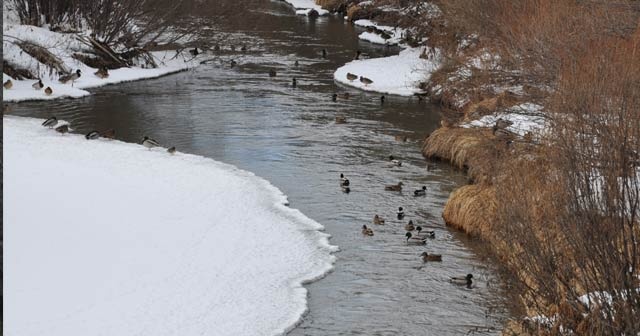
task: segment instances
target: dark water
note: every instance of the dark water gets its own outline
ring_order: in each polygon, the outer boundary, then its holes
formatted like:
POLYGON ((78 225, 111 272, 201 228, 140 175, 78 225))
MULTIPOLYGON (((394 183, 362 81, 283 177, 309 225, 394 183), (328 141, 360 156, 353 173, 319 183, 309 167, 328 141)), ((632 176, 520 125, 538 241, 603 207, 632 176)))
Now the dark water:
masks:
POLYGON ((506 315, 493 271, 481 257, 482 247, 445 227, 440 216, 449 192, 464 182, 464 177, 443 164, 435 164, 430 171, 419 150, 422 140, 439 122, 438 107, 406 97, 389 97, 381 106, 379 96, 337 86, 332 79, 333 70, 351 59, 357 48, 375 57, 392 51, 357 40, 358 30, 338 17, 321 18, 314 21, 293 14, 293 10, 283 2, 256 2, 237 4, 228 1, 224 20, 216 19, 211 34, 211 40, 223 40, 223 53, 204 55, 209 62, 195 70, 153 80, 116 85, 93 90, 93 95, 83 99, 25 103, 13 106, 12 114, 45 118, 52 114, 70 121, 79 134, 95 129, 115 128, 120 141, 138 142, 143 135, 150 135, 166 146, 176 146, 180 151, 202 155, 233 164, 266 178, 288 195, 291 205, 322 224, 332 236, 331 243, 340 247, 334 271, 322 280, 309 285, 309 312, 291 335, 447 335, 496 333, 501 321, 506 315), (403 225, 408 219, 435 230, 437 238, 422 246, 406 246, 403 225), (449 284, 448 277, 474 273, 475 287, 470 290, 449 284), (443 263, 423 264, 418 255, 424 251, 443 254, 443 263), (338 175, 343 172, 352 181, 352 192, 344 195, 338 186, 338 175), (404 181, 407 191, 400 194, 383 190, 383 185, 404 181), (385 158, 392 154, 404 162, 401 168, 391 168, 385 158), (230 43, 249 45, 246 53, 228 51, 230 43), (366 238, 359 232, 364 223, 373 228, 376 236, 366 238), (352 97, 331 102, 331 93, 349 91, 352 97), (393 219, 398 205, 406 208, 407 216, 403 221, 393 219), (424 185, 428 187, 427 197, 412 197, 412 191, 424 185), (375 213, 387 219, 387 225, 377 226, 370 222, 375 213), (348 124, 335 124, 336 115, 346 115, 348 124), (407 135, 409 142, 396 141, 394 135, 407 135), (292 76, 298 78, 298 88, 289 87, 292 76), (273 67, 279 75, 272 79, 266 74, 273 67), (330 52, 327 60, 320 57, 322 47, 330 52), (228 65, 232 58, 239 63, 234 69, 228 65))

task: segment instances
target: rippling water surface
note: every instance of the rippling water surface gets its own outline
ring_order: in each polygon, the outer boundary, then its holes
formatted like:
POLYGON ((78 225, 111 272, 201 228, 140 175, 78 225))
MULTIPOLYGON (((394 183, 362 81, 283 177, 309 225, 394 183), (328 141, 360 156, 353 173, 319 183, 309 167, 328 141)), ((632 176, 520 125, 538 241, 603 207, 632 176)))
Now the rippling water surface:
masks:
POLYGON ((438 126, 439 112, 437 107, 413 98, 389 97, 381 105, 378 95, 338 86, 332 80, 333 69, 352 59, 357 48, 374 57, 398 51, 357 41, 359 30, 339 17, 320 18, 314 21, 295 15, 290 7, 279 1, 224 2, 231 10, 224 20, 212 19, 211 39, 217 41, 223 36, 222 53, 203 55, 208 62, 195 70, 152 80, 110 86, 94 90, 94 94, 83 99, 24 103, 13 106, 12 114, 45 118, 52 114, 72 122, 77 133, 85 133, 94 129, 116 128, 118 139, 137 143, 143 135, 151 136, 167 146, 176 146, 180 151, 198 154, 236 165, 266 178, 288 195, 291 205, 322 224, 332 236, 331 243, 340 247, 334 271, 322 280, 309 285, 309 312, 290 335, 424 335, 495 334, 505 313, 499 290, 480 246, 461 235, 446 228, 440 216, 449 192, 464 182, 464 177, 444 164, 433 163, 430 170, 419 152, 422 139, 438 126), (436 238, 423 247, 405 245, 403 225, 409 219, 436 231, 436 238), (447 278, 474 273, 475 287, 470 290, 451 285, 447 278), (419 256, 424 251, 443 254, 443 263, 423 264, 419 256), (344 195, 338 185, 339 173, 343 173, 352 181, 352 192, 344 195), (384 185, 403 181, 407 188, 401 193, 384 191, 384 185), (359 229, 365 223, 376 231, 373 237, 363 237, 359 229), (404 161, 402 167, 391 167, 386 159, 391 154, 404 161), (388 219, 384 227, 371 224, 374 213, 388 219), (427 197, 413 197, 412 192, 423 185, 428 187, 427 197), (407 218, 401 221, 394 218, 398 206, 406 208, 407 218), (334 92, 350 92, 349 99, 330 100, 334 92), (349 121, 345 124, 335 124, 335 115, 345 115, 349 121), (408 142, 395 141, 395 135, 408 135, 408 142), (246 54, 238 51, 242 42, 250 48, 246 54), (320 57, 323 47, 330 53, 326 60, 320 57), (274 79, 267 75, 272 67, 278 72, 274 79), (293 76, 298 79, 297 89, 290 86, 293 76), (230 43, 237 45, 238 53, 230 50, 230 43), (232 59, 239 63, 236 67, 229 66, 232 59))

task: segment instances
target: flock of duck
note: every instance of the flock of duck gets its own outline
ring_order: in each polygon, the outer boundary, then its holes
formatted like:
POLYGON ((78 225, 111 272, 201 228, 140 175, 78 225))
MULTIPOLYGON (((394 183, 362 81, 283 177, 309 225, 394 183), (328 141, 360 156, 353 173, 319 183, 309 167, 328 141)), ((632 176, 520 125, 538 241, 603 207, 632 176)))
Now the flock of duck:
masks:
MULTIPOLYGON (((421 246, 426 245, 428 239, 436 239, 436 232, 433 230, 424 230, 421 226, 414 224, 413 220, 409 220, 404 226, 405 232, 405 241, 407 245, 412 245, 421 246)), ((457 277, 451 277, 449 282, 459 285, 465 286, 472 289, 473 277, 472 273, 465 276, 457 277)), ((420 256, 423 262, 442 262, 442 255, 429 253, 425 251, 420 256)), ((351 193, 351 181, 341 173, 339 185, 344 193, 351 193)), ((383 188, 387 191, 401 192, 404 186, 403 182, 391 185, 387 185, 383 188)), ((366 225, 362 225, 361 232, 364 236, 374 236, 374 230, 366 225)), ((422 197, 427 195, 427 187, 422 185, 422 189, 418 189, 413 192, 414 197, 422 197)), ((375 213, 373 220, 373 225, 384 225, 386 219, 375 213)), ((395 217, 399 220, 405 219, 405 213, 403 207, 399 207, 395 217)), ((402 166, 402 162, 393 156, 389 156, 389 160, 392 165, 398 167, 402 166)))
MULTIPOLYGON (((74 72, 70 73, 62 73, 58 79, 61 84, 66 84, 71 82, 72 87, 76 80, 80 78, 82 74, 80 69, 78 69, 74 72)), ((109 77, 108 69, 105 67, 101 67, 93 74, 99 78, 104 79, 109 77)), ((44 88, 44 84, 41 79, 39 79, 32 84, 32 88, 39 91, 44 88)), ((3 83, 3 89, 9 90, 13 87, 13 83, 11 79, 9 79, 3 83)), ((51 96, 53 93, 53 89, 48 85, 44 90, 44 94, 47 96, 51 96)))
MULTIPOLYGON (((41 125, 54 130, 62 135, 69 132, 71 130, 69 122, 66 122, 59 124, 57 117, 53 116, 46 120, 41 125)), ((94 140, 100 138, 111 139, 115 138, 115 129, 109 129, 104 131, 98 131, 94 130, 86 134, 85 137, 88 140, 94 140)), ((141 143, 143 146, 149 149, 160 146, 159 142, 145 135, 141 141, 141 143)), ((175 146, 167 149, 167 153, 173 154, 177 151, 175 146)))

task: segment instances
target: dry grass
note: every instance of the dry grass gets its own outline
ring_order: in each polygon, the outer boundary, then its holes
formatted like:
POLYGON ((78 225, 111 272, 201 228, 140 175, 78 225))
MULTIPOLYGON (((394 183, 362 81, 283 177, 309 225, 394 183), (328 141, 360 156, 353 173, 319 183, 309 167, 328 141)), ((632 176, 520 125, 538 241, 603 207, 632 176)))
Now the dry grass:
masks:
POLYGON ((467 185, 458 189, 451 194, 443 212, 443 218, 448 225, 465 232, 470 235, 480 237, 491 242, 492 225, 496 215, 496 205, 495 188, 488 185, 467 185))

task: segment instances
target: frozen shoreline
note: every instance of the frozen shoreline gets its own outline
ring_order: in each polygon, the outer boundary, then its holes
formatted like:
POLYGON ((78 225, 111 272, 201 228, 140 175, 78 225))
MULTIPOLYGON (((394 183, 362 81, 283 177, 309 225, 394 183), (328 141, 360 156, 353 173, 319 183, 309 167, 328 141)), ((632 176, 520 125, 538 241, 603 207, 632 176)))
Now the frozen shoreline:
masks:
POLYGON ((319 278, 331 270, 336 247, 330 245, 321 225, 285 205, 286 197, 267 181, 235 167, 198 156, 180 153, 169 155, 162 147, 149 150, 139 145, 101 139, 90 141, 79 135, 61 135, 40 125, 42 120, 13 117, 4 117, 5 176, 5 269, 4 275, 6 311, 4 321, 7 334, 48 335, 222 334, 267 335, 283 333, 295 326, 306 309, 306 290, 302 284, 319 278))
POLYGON ((328 15, 329 11, 325 10, 320 6, 316 4, 314 0, 283 0, 287 3, 294 7, 296 11, 296 14, 301 15, 309 15, 310 11, 314 10, 321 16, 328 15))

